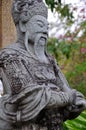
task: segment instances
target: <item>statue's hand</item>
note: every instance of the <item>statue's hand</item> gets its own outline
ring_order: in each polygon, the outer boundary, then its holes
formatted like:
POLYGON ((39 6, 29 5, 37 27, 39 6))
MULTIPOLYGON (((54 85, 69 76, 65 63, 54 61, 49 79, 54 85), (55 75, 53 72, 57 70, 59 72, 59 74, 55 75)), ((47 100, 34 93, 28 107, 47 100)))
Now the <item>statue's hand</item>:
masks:
POLYGON ((11 107, 8 103, 10 96, 8 95, 4 95, 6 96, 1 97, 0 102, 0 117, 1 119, 10 123, 15 123, 16 121, 16 113, 15 112, 11 112, 11 108, 10 110, 11 107))
POLYGON ((76 97, 85 98, 83 94, 80 92, 75 90, 76 92, 76 97))
POLYGON ((72 105, 76 97, 76 90, 74 89, 71 90, 67 92, 69 93, 67 93, 69 97, 69 104, 72 105))
POLYGON ((74 100, 74 103, 73 103, 75 107, 75 109, 72 109, 77 112, 81 112, 86 109, 86 101, 83 94, 77 91, 76 91, 76 96, 74 100), (76 110, 75 110, 76 109, 76 110))
POLYGON ((76 101, 76 105, 80 108, 82 108, 82 110, 86 109, 86 100, 84 98, 83 100, 81 99, 76 101))

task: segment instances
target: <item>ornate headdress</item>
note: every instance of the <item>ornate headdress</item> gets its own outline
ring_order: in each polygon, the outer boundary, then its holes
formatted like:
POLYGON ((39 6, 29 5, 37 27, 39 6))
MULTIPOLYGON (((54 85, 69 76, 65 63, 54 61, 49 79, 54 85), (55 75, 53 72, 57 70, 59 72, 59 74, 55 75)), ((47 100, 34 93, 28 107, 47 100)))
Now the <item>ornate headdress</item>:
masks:
POLYGON ((47 8, 43 2, 42 0, 13 0, 12 11, 13 21, 14 19, 15 24, 17 24, 18 23, 20 19, 24 22, 25 22, 31 19, 31 17, 33 17, 35 15, 39 15, 43 16, 47 18, 48 12, 47 8))

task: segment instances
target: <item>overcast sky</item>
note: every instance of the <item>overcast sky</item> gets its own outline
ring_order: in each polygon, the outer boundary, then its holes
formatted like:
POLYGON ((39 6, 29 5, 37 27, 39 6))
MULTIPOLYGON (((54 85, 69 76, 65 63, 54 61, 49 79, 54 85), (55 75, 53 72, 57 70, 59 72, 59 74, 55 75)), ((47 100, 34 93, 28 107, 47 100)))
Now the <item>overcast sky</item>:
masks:
POLYGON ((81 1, 79 0, 62 0, 62 2, 69 3, 67 4, 72 3, 77 3, 81 1))
MULTIPOLYGON (((79 3, 80 1, 84 1, 82 0, 60 0, 63 2, 67 4, 71 4, 70 3, 74 5, 75 4, 79 3)), ((56 19, 53 15, 49 9, 48 21, 51 22, 53 21, 53 23, 56 19)), ((86 1, 86 0, 83 0, 85 1, 86 1)), ((56 1, 57 1, 58 0, 56 0, 56 1)))
MULTIPOLYGON (((81 8, 83 7, 86 8, 85 6, 86 6, 84 3, 86 0, 62 0, 62 2, 64 2, 65 4, 73 4, 73 7, 74 5, 76 6, 77 5, 78 7, 81 7, 81 8)), ((51 13, 51 11, 49 10, 49 13, 48 13, 48 20, 50 24, 52 21, 53 23, 57 23, 57 15, 54 15, 53 13, 51 13)), ((50 37, 52 35, 52 36, 55 36, 56 28, 55 27, 52 30, 51 29, 49 33, 50 34, 50 37)), ((58 31, 58 33, 56 33, 56 36, 57 36, 57 34, 60 35, 60 34, 64 34, 65 30, 63 28, 60 28, 60 30, 58 31)), ((75 11, 74 16, 77 18, 78 12, 79 10, 75 11)), ((74 31, 75 30, 75 24, 71 27, 71 31, 74 31)), ((60 20, 58 19, 58 20, 60 20)), ((59 28, 59 27, 58 28, 59 28)))

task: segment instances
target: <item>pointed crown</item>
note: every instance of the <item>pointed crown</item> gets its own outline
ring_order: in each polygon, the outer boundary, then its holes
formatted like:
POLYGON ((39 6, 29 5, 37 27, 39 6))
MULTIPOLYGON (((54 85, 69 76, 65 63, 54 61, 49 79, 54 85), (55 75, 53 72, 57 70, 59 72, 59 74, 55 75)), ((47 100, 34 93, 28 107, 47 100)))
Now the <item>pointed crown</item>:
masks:
POLYGON ((42 0, 13 0, 12 9, 12 14, 14 22, 16 25, 19 21, 20 20, 24 21, 22 22, 27 22, 28 21, 35 15, 40 15, 45 17, 46 18, 47 18, 48 12, 47 8, 43 2, 42 0))

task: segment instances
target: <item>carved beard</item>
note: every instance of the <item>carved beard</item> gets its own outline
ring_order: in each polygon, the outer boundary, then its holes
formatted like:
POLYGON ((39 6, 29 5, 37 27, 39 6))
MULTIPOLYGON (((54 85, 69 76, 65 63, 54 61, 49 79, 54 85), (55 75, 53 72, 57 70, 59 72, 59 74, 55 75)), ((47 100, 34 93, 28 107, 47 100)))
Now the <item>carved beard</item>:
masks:
POLYGON ((46 54, 45 56, 46 50, 46 43, 47 37, 45 35, 39 34, 38 34, 35 39, 34 48, 35 53, 36 55, 39 59, 39 60, 43 61, 41 60, 46 60, 46 54))
POLYGON ((46 48, 47 36, 40 33, 39 32, 37 36, 36 34, 36 37, 33 44, 33 40, 32 42, 29 34, 29 32, 26 32, 25 35, 25 45, 26 49, 30 55, 34 57, 39 59, 39 61, 44 62, 42 61, 47 62, 46 53, 46 48), (29 42, 30 40, 30 44, 29 42))

